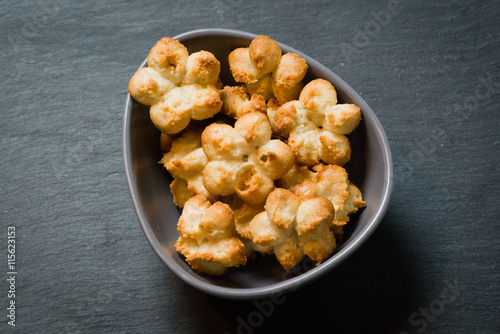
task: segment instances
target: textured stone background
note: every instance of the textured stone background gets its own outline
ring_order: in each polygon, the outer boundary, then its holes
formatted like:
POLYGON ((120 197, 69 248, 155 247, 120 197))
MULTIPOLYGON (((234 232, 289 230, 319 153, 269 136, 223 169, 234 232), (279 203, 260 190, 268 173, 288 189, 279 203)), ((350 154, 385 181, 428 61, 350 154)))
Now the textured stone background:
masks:
POLYGON ((500 6, 494 1, 231 1, 225 0, 168 2, 150 1, 113 1, 22 0, 0 2, 0 95, 0 241, 0 332, 41 333, 389 333, 500 333, 500 260, 499 188, 500 6), (395 187, 390 207, 380 227, 358 252, 331 274, 306 287, 286 295, 286 300, 260 319, 253 301, 236 302, 218 299, 191 288, 169 271, 152 251, 136 219, 125 180, 122 156, 122 119, 128 81, 157 39, 204 27, 233 28, 266 35, 302 51, 329 67, 363 96, 385 127, 393 152, 395 167, 395 187), (7 325, 7 226, 16 226, 17 235, 16 328, 7 325))

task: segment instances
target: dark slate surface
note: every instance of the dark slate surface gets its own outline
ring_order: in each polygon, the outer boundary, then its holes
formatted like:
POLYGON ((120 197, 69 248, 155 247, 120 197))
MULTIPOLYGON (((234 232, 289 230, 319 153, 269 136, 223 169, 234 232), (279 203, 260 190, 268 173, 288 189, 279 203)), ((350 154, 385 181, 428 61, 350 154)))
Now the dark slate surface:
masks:
POLYGON ((187 1, 168 3, 149 1, 101 1, 22 0, 0 2, 1 90, 0 134, 1 144, 0 187, 0 332, 39 333, 411 333, 500 333, 499 161, 500 7, 495 1, 268 1, 187 1), (252 301, 236 302, 211 297, 186 285, 164 266, 151 249, 138 224, 128 192, 122 160, 122 117, 128 81, 157 39, 204 27, 224 27, 264 34, 305 52, 334 71, 363 96, 385 127, 393 151, 395 167, 395 187, 391 204, 383 223, 365 245, 335 271, 311 285, 286 295, 283 302, 264 312, 252 301), (16 227, 16 328, 7 325, 8 305, 7 226, 16 227))

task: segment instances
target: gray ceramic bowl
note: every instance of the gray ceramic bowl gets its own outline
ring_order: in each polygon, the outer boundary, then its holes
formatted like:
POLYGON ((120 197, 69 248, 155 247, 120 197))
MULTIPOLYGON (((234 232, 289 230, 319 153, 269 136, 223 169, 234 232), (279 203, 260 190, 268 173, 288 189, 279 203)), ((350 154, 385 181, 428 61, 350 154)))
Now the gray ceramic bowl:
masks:
MULTIPOLYGON (((304 82, 310 81, 315 78, 323 78, 331 82, 336 88, 340 102, 357 104, 361 109, 363 120, 359 126, 349 137, 352 148, 352 159, 345 167, 349 173, 350 180, 360 187, 367 205, 353 216, 350 223, 346 226, 344 240, 338 246, 334 254, 318 267, 306 259, 292 271, 284 272, 274 256, 260 257, 250 261, 243 267, 233 268, 224 277, 214 277, 198 274, 189 267, 182 257, 175 250, 174 245, 178 237, 176 226, 180 213, 173 203, 169 186, 171 179, 165 169, 157 163, 162 155, 159 145, 160 133, 152 124, 149 118, 148 108, 139 104, 128 95, 125 108, 123 142, 126 175, 133 203, 139 220, 146 237, 154 250, 164 263, 185 282, 207 293, 221 297, 237 299, 259 298, 294 290, 326 274, 345 260, 366 241, 380 222, 388 207, 392 189, 393 167, 389 144, 384 131, 373 111, 355 91, 330 70, 308 56, 284 44, 280 44, 284 53, 289 52, 297 53, 307 61, 309 69, 304 82)), ((212 52, 221 63, 221 78, 225 84, 235 84, 230 74, 227 57, 231 50, 247 46, 257 35, 240 31, 221 29, 203 29, 184 33, 174 37, 186 46, 190 52, 205 50, 212 52)), ((140 66, 146 66, 146 60, 140 66)))

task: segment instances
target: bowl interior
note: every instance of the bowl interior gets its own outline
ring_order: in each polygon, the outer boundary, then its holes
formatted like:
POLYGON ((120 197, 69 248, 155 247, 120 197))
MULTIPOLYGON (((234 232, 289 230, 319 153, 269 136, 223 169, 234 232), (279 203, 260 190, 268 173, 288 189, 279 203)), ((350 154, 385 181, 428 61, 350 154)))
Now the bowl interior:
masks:
MULTIPOLYGON (((153 125, 149 118, 149 107, 141 105, 128 96, 125 110, 124 129, 124 153, 126 173, 133 202, 140 222, 145 234, 154 250, 170 269, 186 282, 206 292, 223 297, 234 298, 262 297, 277 292, 294 289, 323 275, 344 260, 364 242, 377 226, 386 210, 388 205, 392 188, 392 159, 386 136, 377 118, 370 108, 353 89, 331 71, 308 56, 281 43, 282 52, 294 52, 306 59, 309 69, 304 82, 310 81, 315 78, 323 78, 331 82, 337 90, 339 103, 354 103, 361 108, 363 120, 355 131, 348 136, 352 147, 352 159, 345 167, 349 174, 349 179, 360 188, 367 205, 352 217, 345 229, 345 235, 333 256, 318 267, 306 260, 293 271, 285 272, 273 256, 258 256, 253 260, 249 260, 245 266, 233 269, 221 278, 197 274, 187 265, 182 256, 175 251, 174 245, 179 235, 176 227, 180 212, 173 202, 173 198, 169 186, 172 180, 167 171, 157 163, 163 156, 159 146, 160 133, 153 125)), ((189 53, 204 50, 212 52, 221 63, 221 78, 225 85, 236 85, 230 73, 227 57, 230 52, 237 47, 246 47, 256 35, 238 31, 218 29, 205 29, 186 33, 175 37, 188 48, 189 53)))

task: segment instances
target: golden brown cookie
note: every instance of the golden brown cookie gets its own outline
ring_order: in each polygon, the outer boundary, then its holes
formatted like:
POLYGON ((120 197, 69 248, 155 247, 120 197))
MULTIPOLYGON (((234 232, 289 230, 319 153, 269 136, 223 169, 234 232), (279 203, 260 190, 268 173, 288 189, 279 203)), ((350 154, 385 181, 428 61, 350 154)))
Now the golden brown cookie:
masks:
POLYGON ((254 243, 266 247, 272 247, 274 254, 284 269, 289 270, 298 265, 306 255, 319 264, 329 257, 335 249, 336 245, 334 234, 330 230, 335 211, 331 202, 327 198, 302 199, 290 191, 277 187, 266 200, 265 211, 256 215, 247 226, 246 233, 254 243))
POLYGON ((335 232, 336 239, 340 239, 343 233, 343 227, 350 220, 349 216, 357 212, 357 210, 365 205, 361 191, 353 183, 349 182, 347 173, 344 168, 339 166, 319 164, 310 169, 307 166, 296 164, 287 174, 275 183, 279 186, 291 190, 297 195, 303 199, 309 199, 319 197, 323 197, 329 199, 335 207, 335 219, 332 223, 331 229, 335 232))
POLYGON ((264 35, 260 35, 251 42, 248 48, 238 48, 232 51, 228 57, 231 72, 236 82, 244 83, 247 89, 250 94, 258 94, 263 96, 266 101, 274 97, 282 104, 291 100, 297 99, 303 86, 302 81, 307 71, 308 66, 305 60, 297 54, 289 53, 283 55, 277 42, 264 35))
POLYGON ((169 151, 165 153, 159 163, 167 169, 174 179, 171 185, 171 191, 174 197, 174 203, 181 208, 187 200, 197 194, 202 196, 212 202, 216 201, 218 197, 212 194, 205 189, 202 179, 202 172, 208 162, 208 160, 203 151, 201 143, 201 136, 202 130, 197 128, 191 128, 186 130, 178 137, 173 140, 169 151))
POLYGON ((140 103, 150 107, 150 116, 153 123, 161 132, 168 134, 175 134, 183 130, 189 123, 191 119, 200 120, 209 118, 220 111, 222 103, 216 86, 220 70, 220 63, 211 52, 201 51, 189 55, 188 50, 178 41, 168 37, 164 37, 155 44, 148 56, 148 67, 138 70, 130 80, 128 90, 132 97, 140 103))
POLYGON ((188 200, 185 204, 182 214, 178 222, 178 229, 180 236, 175 246, 177 251, 183 254, 191 267, 198 272, 218 276, 224 274, 229 267, 237 267, 246 263, 245 251, 243 243, 236 237, 232 211, 229 206, 218 201, 212 205, 201 196, 197 195, 188 200))
POLYGON ((274 188, 274 180, 279 179, 293 166, 294 158, 291 150, 283 141, 275 139, 271 140, 272 131, 266 115, 256 112, 252 112, 244 115, 236 121, 234 128, 226 124, 211 124, 202 132, 202 147, 209 161, 203 172, 203 182, 206 189, 211 193, 222 196, 235 194, 248 204, 256 205, 264 203, 268 195, 274 188))
POLYGON ((268 110, 268 115, 273 126, 273 131, 277 136, 288 139, 288 144, 292 149, 298 163, 311 166, 320 162, 342 166, 350 160, 351 150, 349 140, 345 135, 351 133, 358 125, 361 119, 360 108, 352 104, 337 104, 337 97, 335 89, 328 81, 321 79, 316 79, 307 84, 301 91, 299 99, 285 103, 278 110, 268 110))

